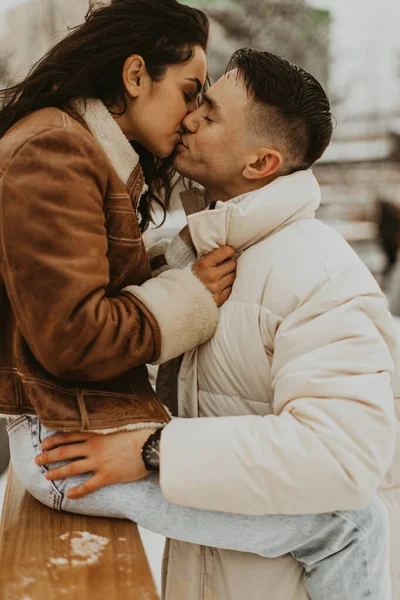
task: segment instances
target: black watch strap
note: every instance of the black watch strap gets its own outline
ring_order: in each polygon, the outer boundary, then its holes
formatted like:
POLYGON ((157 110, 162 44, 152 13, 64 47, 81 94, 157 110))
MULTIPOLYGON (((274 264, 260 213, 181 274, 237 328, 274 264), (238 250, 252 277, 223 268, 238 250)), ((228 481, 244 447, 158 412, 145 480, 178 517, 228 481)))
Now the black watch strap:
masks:
POLYGON ((158 429, 155 433, 151 434, 145 443, 142 448, 142 458, 145 466, 148 471, 159 471, 160 461, 160 441, 161 437, 162 429, 158 429))

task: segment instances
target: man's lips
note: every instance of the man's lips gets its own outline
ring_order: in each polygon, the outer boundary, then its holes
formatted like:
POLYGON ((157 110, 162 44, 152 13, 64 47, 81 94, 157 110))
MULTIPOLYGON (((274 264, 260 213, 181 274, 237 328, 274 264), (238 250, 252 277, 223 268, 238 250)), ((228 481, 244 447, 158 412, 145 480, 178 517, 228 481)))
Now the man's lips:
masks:
POLYGON ((183 140, 183 139, 181 136, 179 144, 183 146, 187 149, 188 149, 188 147, 183 140))

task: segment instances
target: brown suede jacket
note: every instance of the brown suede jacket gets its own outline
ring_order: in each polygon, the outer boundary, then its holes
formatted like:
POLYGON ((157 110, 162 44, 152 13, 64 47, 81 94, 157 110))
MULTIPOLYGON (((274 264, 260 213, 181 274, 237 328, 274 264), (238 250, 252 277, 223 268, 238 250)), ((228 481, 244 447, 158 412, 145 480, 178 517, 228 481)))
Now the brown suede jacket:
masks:
POLYGON ((170 418, 148 382, 146 363, 170 359, 210 338, 217 324, 216 308, 211 296, 190 271, 170 271, 153 280, 136 215, 136 208, 143 188, 144 180, 137 156, 113 119, 99 101, 91 101, 91 125, 60 109, 50 108, 32 113, 13 126, 0 141, 0 412, 13 415, 36 413, 47 428, 64 430, 85 429, 108 432, 118 429, 131 429, 148 423, 165 424, 170 418))

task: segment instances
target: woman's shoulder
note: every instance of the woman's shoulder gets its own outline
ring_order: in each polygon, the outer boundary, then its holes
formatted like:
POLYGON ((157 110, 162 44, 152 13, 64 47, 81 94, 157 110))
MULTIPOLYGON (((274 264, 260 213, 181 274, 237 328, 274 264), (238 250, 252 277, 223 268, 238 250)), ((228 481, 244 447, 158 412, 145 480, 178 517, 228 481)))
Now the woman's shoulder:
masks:
POLYGON ((53 107, 46 107, 30 113, 24 117, 11 128, 6 133, 0 141, 0 147, 4 143, 10 150, 12 147, 14 152, 21 146, 41 135, 51 139, 52 135, 58 139, 64 137, 71 137, 71 133, 76 140, 86 139, 87 143, 94 142, 93 137, 83 123, 79 119, 75 118, 68 112, 59 108, 53 107))
POLYGON ((26 115, 11 128, 6 133, 0 140, 0 171, 4 171, 21 152, 28 151, 28 148, 39 149, 46 156, 50 150, 58 154, 76 152, 83 154, 88 157, 98 156, 99 152, 98 144, 93 136, 81 120, 75 118, 65 110, 54 107, 46 107, 26 115))

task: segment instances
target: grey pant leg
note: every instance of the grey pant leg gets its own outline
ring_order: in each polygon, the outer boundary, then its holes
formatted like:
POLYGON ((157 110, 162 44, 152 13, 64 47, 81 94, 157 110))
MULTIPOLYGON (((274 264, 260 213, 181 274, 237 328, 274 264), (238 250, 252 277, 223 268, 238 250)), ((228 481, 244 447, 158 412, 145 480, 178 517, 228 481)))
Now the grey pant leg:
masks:
MULTIPOLYGON (((105 516, 130 519, 146 529, 170 538, 201 545, 253 553, 272 558, 290 553, 304 565, 306 572, 305 585, 312 600, 390 600, 389 549, 388 520, 386 509, 377 497, 367 508, 360 511, 315 515, 281 516, 248 516, 191 509, 170 504, 162 496, 157 475, 152 475, 135 483, 121 484, 103 488, 84 498, 77 500, 66 499, 66 492, 86 480, 89 474, 52 483, 61 498, 61 510, 97 516, 105 516)), ((43 502, 42 484, 49 485, 43 476, 43 470, 36 466, 33 459, 40 451, 40 442, 51 433, 31 421, 31 425, 20 435, 21 427, 14 433, 15 441, 12 445, 12 454, 24 452, 23 459, 15 462, 23 469, 37 469, 36 475, 20 473, 20 478, 30 482, 30 492, 43 502)))
POLYGON ((389 542, 390 538, 390 529, 389 518, 385 504, 376 496, 366 508, 358 511, 340 512, 329 515, 320 515, 319 523, 306 542, 292 552, 293 556, 301 562, 305 569, 305 586, 311 599, 317 598, 323 600, 359 598, 368 599, 374 598, 391 599, 390 554, 389 542))

